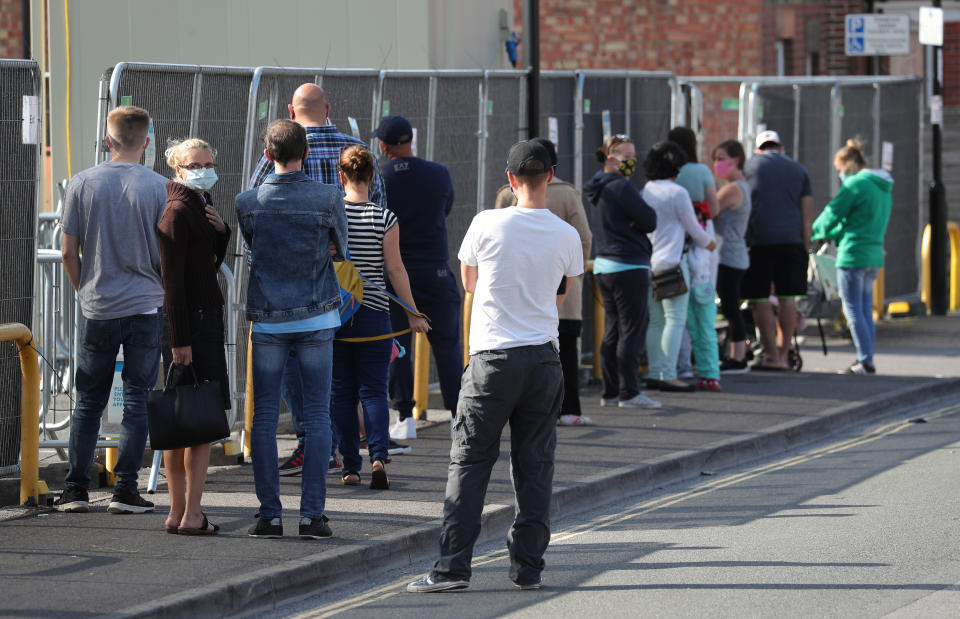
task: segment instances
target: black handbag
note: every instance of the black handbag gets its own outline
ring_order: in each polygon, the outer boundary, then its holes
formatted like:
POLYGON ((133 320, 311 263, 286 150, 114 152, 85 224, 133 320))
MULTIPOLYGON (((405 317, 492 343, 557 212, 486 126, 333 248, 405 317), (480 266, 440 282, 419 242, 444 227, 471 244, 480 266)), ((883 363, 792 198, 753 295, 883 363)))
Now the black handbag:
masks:
POLYGON ((679 265, 673 269, 653 275, 651 279, 654 300, 659 301, 680 296, 688 291, 686 283, 684 279, 681 267, 679 265))
POLYGON ((226 438, 231 434, 220 391, 219 381, 211 380, 199 382, 192 366, 173 365, 168 375, 164 390, 150 390, 147 396, 147 408, 150 442, 151 448, 156 451, 177 449, 205 444, 226 438), (189 366, 193 383, 178 384, 181 376, 189 366))

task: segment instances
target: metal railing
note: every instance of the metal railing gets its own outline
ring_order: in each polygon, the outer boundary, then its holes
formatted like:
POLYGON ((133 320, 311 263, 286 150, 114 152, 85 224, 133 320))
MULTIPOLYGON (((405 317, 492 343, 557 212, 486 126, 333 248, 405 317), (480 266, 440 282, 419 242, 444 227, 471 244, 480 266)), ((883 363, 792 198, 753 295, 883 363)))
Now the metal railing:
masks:
POLYGON ((0 341, 14 341, 18 349, 22 376, 20 395, 21 404, 20 417, 20 504, 31 503, 36 506, 41 487, 39 479, 38 414, 39 403, 38 401, 39 387, 38 359, 31 332, 25 325, 18 323, 0 324, 0 341))

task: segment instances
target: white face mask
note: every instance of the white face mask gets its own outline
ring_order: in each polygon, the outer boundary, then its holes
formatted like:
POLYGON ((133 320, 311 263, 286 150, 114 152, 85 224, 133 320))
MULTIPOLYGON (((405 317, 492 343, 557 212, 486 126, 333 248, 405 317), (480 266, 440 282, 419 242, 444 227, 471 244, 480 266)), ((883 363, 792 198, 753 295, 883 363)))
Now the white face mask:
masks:
POLYGON ((218 177, 214 169, 202 168, 197 170, 184 170, 185 177, 182 182, 188 187, 197 191, 207 191, 213 187, 217 181, 218 177))

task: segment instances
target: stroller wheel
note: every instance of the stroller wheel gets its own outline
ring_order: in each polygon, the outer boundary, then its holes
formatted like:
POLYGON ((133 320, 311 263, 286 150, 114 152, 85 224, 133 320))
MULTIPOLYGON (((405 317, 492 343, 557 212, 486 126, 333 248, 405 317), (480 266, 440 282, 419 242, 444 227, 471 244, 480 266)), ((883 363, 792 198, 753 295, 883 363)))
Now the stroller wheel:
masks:
POLYGON ((794 371, 799 373, 802 369, 803 365, 803 361, 801 356, 799 350, 795 348, 791 348, 788 353, 788 366, 794 371))

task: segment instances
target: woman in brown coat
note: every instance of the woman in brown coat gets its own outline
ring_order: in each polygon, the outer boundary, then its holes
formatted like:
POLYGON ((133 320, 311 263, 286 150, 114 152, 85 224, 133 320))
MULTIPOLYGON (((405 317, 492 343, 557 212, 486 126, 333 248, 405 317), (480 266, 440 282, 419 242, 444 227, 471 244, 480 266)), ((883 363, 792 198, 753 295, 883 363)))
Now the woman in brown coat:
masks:
MULTIPOLYGON (((167 184, 167 205, 158 227, 163 283, 165 292, 164 311, 168 321, 166 332, 169 344, 164 346, 165 373, 179 370, 170 366, 192 366, 198 380, 219 381, 224 409, 230 408, 229 387, 224 350, 223 300, 217 278, 231 232, 214 207, 208 191, 216 181, 215 150, 202 139, 188 139, 173 145, 166 152, 167 161, 176 175, 167 184)), ((170 510, 165 523, 166 532, 187 535, 204 535, 216 533, 220 527, 209 522, 200 507, 210 453, 210 444, 205 444, 181 449, 164 451, 164 460, 170 497, 170 510)), ((180 371, 182 382, 193 382, 193 373, 180 371)))

